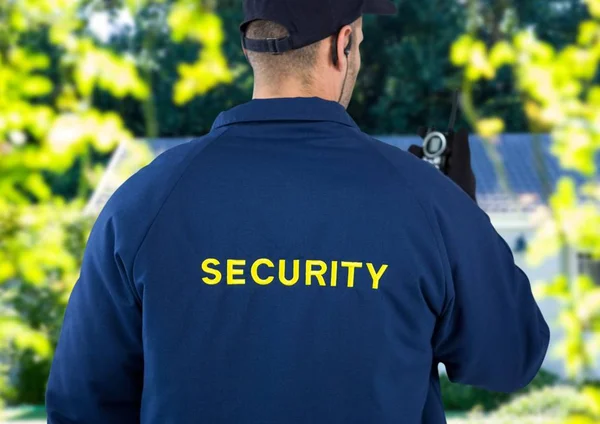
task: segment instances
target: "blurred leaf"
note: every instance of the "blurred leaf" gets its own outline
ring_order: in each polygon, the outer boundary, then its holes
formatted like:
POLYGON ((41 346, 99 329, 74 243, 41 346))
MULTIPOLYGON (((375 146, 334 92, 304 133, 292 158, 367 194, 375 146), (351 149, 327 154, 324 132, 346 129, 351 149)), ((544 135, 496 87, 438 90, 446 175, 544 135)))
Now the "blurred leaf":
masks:
POLYGON ((597 18, 600 17, 600 1, 598 0, 584 0, 584 1, 588 6, 591 15, 597 18))
POLYGON ((594 199, 595 200, 600 201, 600 183, 592 181, 587 183, 583 186, 582 191, 585 195, 594 199))
POLYGON ((30 97, 39 97, 47 94, 51 92, 53 88, 53 86, 50 80, 44 77, 40 76, 31 76, 27 78, 22 87, 22 91, 23 95, 30 97))
POLYGON ((80 47, 82 52, 82 56, 76 65, 75 74, 75 81, 80 92, 85 96, 91 96, 93 88, 97 86, 106 90, 118 98, 122 98, 127 95, 131 95, 139 99, 144 99, 150 94, 147 85, 141 80, 134 61, 129 57, 120 57, 110 51, 94 46, 90 40, 82 40, 80 47))
POLYGON ((576 195, 575 185, 574 181, 570 178, 563 177, 558 181, 556 191, 550 200, 550 203, 553 209, 558 210, 567 208, 571 208, 576 205, 577 198, 576 195))
POLYGON ((1 262, 0 260, 0 285, 10 279, 14 277, 16 273, 16 269, 12 263, 6 260, 2 260, 1 262))
POLYGON ((541 283, 536 286, 537 292, 540 297, 550 297, 562 300, 567 300, 569 293, 569 287, 567 278, 563 275, 559 275, 550 283, 541 283))
POLYGON ((233 75, 222 52, 221 47, 224 37, 221 21, 218 16, 207 11, 200 2, 188 0, 179 0, 171 9, 168 19, 172 32, 173 41, 180 42, 189 39, 202 43, 202 48, 197 61, 191 64, 182 63, 178 67, 179 78, 174 88, 173 99, 176 105, 182 105, 191 101, 194 97, 205 94, 219 84, 233 82, 233 75))
POLYGON ((13 317, 0 316, 0 346, 4 343, 11 342, 15 343, 20 349, 30 349, 40 356, 47 357, 51 354, 51 347, 49 342, 45 336, 41 333, 30 329, 24 324, 17 319, 13 317))
POLYGON ((586 403, 582 398, 576 387, 571 386, 559 383, 559 384, 531 391, 516 397, 508 403, 503 405, 488 418, 490 423, 494 423, 501 418, 506 418, 508 423, 520 423, 524 421, 525 417, 534 417, 545 424, 556 422, 562 424, 566 418, 574 413, 586 410, 586 403))
POLYGON ((49 199, 51 195, 51 190, 44 180, 42 176, 38 173, 32 173, 26 178, 25 182, 25 186, 28 190, 28 191, 36 196, 38 200, 44 201, 49 199))
POLYGON ((598 423, 594 420, 590 418, 583 415, 574 415, 566 419, 565 424, 596 424, 598 423))
POLYGON ((480 120, 477 124, 477 131, 482 137, 487 138, 491 138, 496 136, 501 133, 504 129, 504 123, 501 119, 497 118, 489 118, 480 120))
POLYGON ((506 41, 500 41, 494 45, 490 52, 490 63, 493 67, 497 69, 504 65, 510 64, 514 63, 516 59, 516 55, 514 50, 512 46, 506 41))
POLYGON ((179 71, 181 78, 175 85, 174 100, 177 105, 182 105, 192 100, 195 96, 204 94, 219 83, 228 83, 232 81, 232 76, 223 57, 218 52, 204 51, 199 61, 191 65, 183 64, 179 65, 179 71))
POLYGON ((580 299, 577 306, 578 318, 585 323, 589 322, 593 317, 600 315, 600 288, 592 290, 580 299))
POLYGON ((577 40, 578 44, 583 45, 587 45, 593 42, 598 37, 600 28, 597 22, 590 20, 588 20, 581 23, 579 27, 579 32, 577 40))
POLYGON ((562 246, 559 237, 559 230, 555 222, 552 219, 548 218, 538 223, 537 231, 532 239, 528 244, 526 255, 527 263, 531 266, 539 266, 544 260, 557 254, 562 246))
POLYGON ((587 404, 589 411, 598 419, 600 419, 600 389, 593 387, 585 387, 582 392, 584 398, 587 404))
POLYGON ((487 56, 487 51, 484 43, 480 41, 475 41, 471 47, 470 56, 469 60, 470 60, 466 73, 467 78, 472 81, 476 81, 481 78, 490 79, 495 78, 496 72, 492 65, 491 65, 487 56))
POLYGON ((471 54, 471 50, 474 43, 474 39, 469 35, 464 35, 460 36, 452 46, 450 55, 452 63, 457 66, 461 66, 466 65, 469 61, 471 54))
MULTIPOLYGON (((597 68, 597 58, 592 51, 578 47, 572 46, 568 46, 561 51, 557 58, 558 62, 557 64, 567 67, 564 72, 569 72, 572 77, 588 80, 592 79, 595 76, 597 68)), ((573 93, 575 95, 579 94, 580 88, 573 93)), ((577 83, 577 81, 573 81, 572 82, 577 83)))
POLYGON ((61 169, 71 164, 77 155, 82 154, 87 143, 92 143, 99 151, 106 152, 111 150, 120 142, 124 142, 130 139, 131 135, 123 126, 122 122, 115 113, 100 113, 93 110, 82 114, 67 113, 58 117, 48 135, 47 142, 52 154, 57 159, 61 159, 65 162, 54 162, 52 166, 55 169, 61 169))

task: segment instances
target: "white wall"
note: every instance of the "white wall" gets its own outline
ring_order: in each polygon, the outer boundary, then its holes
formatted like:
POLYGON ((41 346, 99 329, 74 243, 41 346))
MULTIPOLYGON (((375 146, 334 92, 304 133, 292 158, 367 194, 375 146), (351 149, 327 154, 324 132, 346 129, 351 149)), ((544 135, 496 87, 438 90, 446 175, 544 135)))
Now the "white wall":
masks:
MULTIPOLYGON (((553 351, 561 337, 561 333, 560 328, 557 324, 559 309, 558 301, 551 299, 538 300, 541 311, 550 327, 551 333, 551 340, 549 350, 542 368, 565 377, 564 363, 553 351)), ((533 288, 542 281, 551 281, 554 277, 560 273, 560 263, 558 257, 550 258, 540 265, 535 267, 529 265, 525 259, 524 253, 514 253, 516 263, 525 273, 529 278, 533 288)), ((504 228, 500 225, 496 225, 497 230, 513 250, 519 236, 524 235, 527 240, 531 240, 535 231, 525 228, 504 228)))
MULTIPOLYGON (((491 216, 492 222, 499 233, 513 250, 516 264, 526 273, 534 287, 542 281, 550 281, 561 272, 560 267, 560 258, 557 256, 549 258, 543 263, 538 266, 532 266, 527 263, 523 254, 514 253, 514 248, 518 237, 523 234, 530 241, 535 233, 535 228, 528 224, 528 218, 524 216, 519 217, 491 216)), ((558 316, 560 312, 560 304, 555 300, 551 299, 537 300, 541 310, 550 327, 551 333, 551 338, 549 350, 543 365, 543 368, 565 377, 564 361, 560 359, 555 351, 557 346, 562 339, 564 333, 558 323, 558 316)), ((570 272, 572 276, 577 272, 576 265, 576 258, 572 257, 570 263, 571 267, 570 272)), ((593 371, 596 377, 600 378, 600 358, 598 358, 597 365, 593 371)))

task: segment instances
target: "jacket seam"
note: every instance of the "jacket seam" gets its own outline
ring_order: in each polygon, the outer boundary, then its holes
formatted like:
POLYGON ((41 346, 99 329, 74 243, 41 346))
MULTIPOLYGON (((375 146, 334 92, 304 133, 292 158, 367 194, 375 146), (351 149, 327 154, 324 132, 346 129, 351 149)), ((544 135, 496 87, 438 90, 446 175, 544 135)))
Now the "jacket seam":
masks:
POLYGON ((135 286, 135 280, 134 271, 136 262, 142 247, 162 210, 179 184, 187 173, 192 164, 201 153, 210 145, 219 139, 226 133, 228 132, 229 128, 225 128, 223 132, 213 139, 201 145, 201 147, 197 152, 192 155, 187 164, 164 198, 153 217, 138 246, 131 265, 132 273, 132 282, 130 282, 130 287, 133 291, 136 299, 140 307, 142 306, 142 300, 135 286))
POLYGON ((376 147, 371 144, 374 141, 378 141, 375 139, 370 139, 366 144, 381 158, 389 165, 400 178, 406 188, 413 194, 417 204, 424 214, 426 219, 427 225, 435 240, 438 259, 444 275, 444 303, 440 312, 439 317, 443 317, 450 302, 447 298, 448 294, 447 285, 448 283, 446 273, 444 269, 444 263, 442 259, 443 255, 441 254, 442 248, 437 234, 428 219, 429 215, 422 202, 423 202, 418 193, 404 177, 395 164, 379 151, 376 147))

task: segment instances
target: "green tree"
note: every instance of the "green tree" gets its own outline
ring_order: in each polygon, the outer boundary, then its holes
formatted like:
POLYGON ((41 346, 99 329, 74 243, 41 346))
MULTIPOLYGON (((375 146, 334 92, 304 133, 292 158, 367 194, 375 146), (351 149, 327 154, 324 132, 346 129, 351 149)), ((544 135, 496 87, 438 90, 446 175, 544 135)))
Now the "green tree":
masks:
MULTIPOLYGON (((581 386, 589 376, 589 371, 600 351, 600 287, 586 275, 572 277, 569 273, 569 250, 590 254, 596 260, 600 259, 600 185, 595 160, 600 149, 600 86, 597 81, 600 58, 600 1, 586 0, 588 11, 581 11, 577 2, 549 2, 547 12, 550 16, 558 11, 574 11, 582 18, 570 38, 542 29, 547 37, 556 37, 558 48, 541 39, 534 27, 505 32, 500 38, 490 41, 481 37, 476 25, 469 33, 460 37, 453 46, 451 56, 452 62, 463 69, 463 90, 468 117, 477 131, 488 140, 488 148, 493 150, 493 140, 505 127, 503 119, 478 107, 473 94, 479 85, 494 81, 502 71, 509 71, 514 79, 514 86, 522 101, 530 132, 549 132, 552 136, 552 151, 564 168, 576 171, 586 179, 582 186, 577 186, 573 179, 565 177, 557 185, 546 206, 541 208, 538 215, 539 231, 529 248, 528 258, 534 264, 551 255, 560 255, 563 261, 562 274, 542 286, 536 295, 553 297, 562 303, 559 321, 566 333, 558 352, 564 357, 568 375, 581 386)), ((591 387, 584 387, 581 394, 589 406, 587 415, 580 413, 570 419, 572 423, 593 423, 600 419, 600 392, 591 387)), ((475 17, 482 2, 473 0, 468 4, 475 17)))
MULTIPOLYGON (((418 126, 429 123, 439 126, 447 125, 451 107, 452 91, 460 86, 461 75, 452 65, 447 53, 453 41, 472 26, 469 11, 459 2, 442 2, 438 0, 404 0, 399 3, 399 14, 392 17, 367 16, 364 22, 365 40, 362 46, 363 64, 349 112, 364 130, 372 134, 393 134, 414 133, 418 126)), ((184 105, 176 104, 172 97, 172 89, 178 78, 177 63, 194 61, 198 47, 194 41, 175 42, 167 37, 152 37, 152 49, 144 48, 146 32, 160 33, 167 25, 165 16, 156 5, 136 15, 140 19, 151 15, 153 25, 143 26, 135 33, 125 32, 118 34, 108 42, 117 51, 137 57, 150 56, 154 65, 148 74, 153 80, 154 107, 157 116, 158 134, 162 137, 199 136, 208 132, 215 118, 221 111, 250 100, 252 93, 252 73, 240 49, 239 24, 243 20, 241 3, 236 0, 216 1, 216 11, 222 20, 224 31, 223 51, 231 70, 235 83, 216 86, 184 105)), ((515 25, 517 15, 522 26, 533 26, 539 29, 541 39, 559 49, 568 39, 587 10, 575 0, 559 0, 563 7, 557 7, 558 1, 521 0, 517 2, 502 0, 488 0, 475 13, 478 35, 487 42, 492 42, 515 25)), ((521 99, 514 87, 514 81, 507 70, 500 70, 496 79, 477 86, 473 94, 479 109, 486 113, 494 112, 504 120, 508 131, 528 131, 528 126, 521 99)), ((109 93, 99 93, 94 102, 102 109, 119 110, 128 127, 138 136, 148 136, 144 112, 145 108, 139 100, 132 98, 124 100, 112 97, 109 93)), ((468 125, 469 121, 463 119, 458 125, 468 125)))
MULTIPOLYGON (((142 54, 137 56, 122 54, 98 40, 89 28, 90 19, 107 8, 105 3, 86 0, 6 0, 0 4, 0 394, 14 401, 42 402, 47 371, 69 293, 77 278, 82 252, 92 222, 81 217, 81 210, 101 171, 94 160, 111 152, 118 143, 127 143, 136 170, 152 158, 142 144, 134 142, 132 133, 123 122, 118 109, 96 108, 93 101, 100 92, 124 101, 134 99, 142 104, 146 133, 153 135, 157 132, 153 90, 155 81, 148 76, 153 62, 142 54), (76 168, 76 190, 55 189, 64 174, 72 173, 76 168), (17 371, 17 379, 9 382, 7 377, 10 370, 17 371), (38 376, 32 381, 25 381, 31 374, 38 376)), ((167 24, 164 32, 175 41, 192 40, 202 47, 190 63, 179 63, 172 94, 175 104, 183 104, 221 83, 231 81, 231 73, 221 52, 222 32, 220 21, 206 2, 188 0, 166 1, 132 0, 111 6, 136 18, 136 28, 143 26, 143 12, 152 7, 162 8, 167 24)), ((150 35, 143 41, 146 51, 152 50, 154 41, 150 35)))
MULTIPOLYGON (((399 2, 399 13, 393 17, 367 17, 365 23, 364 60, 355 101, 351 104, 350 112, 367 132, 378 134, 414 133, 420 125, 430 124, 445 128, 449 119, 453 91, 461 86, 462 75, 453 65, 448 54, 452 44, 461 34, 473 32, 480 40, 491 43, 514 30, 518 15, 523 26, 533 26, 545 29, 551 27, 543 33, 551 45, 559 47, 569 35, 580 19, 580 12, 575 13, 576 6, 562 12, 554 6, 559 1, 540 2, 536 0, 487 0, 478 2, 475 8, 466 8, 464 2, 429 0, 404 0, 399 2), (561 26, 554 25, 560 20, 561 26)), ((471 93, 481 112, 488 113, 492 111, 503 119, 509 132, 528 131, 527 120, 522 108, 522 100, 514 88, 514 80, 510 72, 505 69, 499 71, 493 81, 480 82, 471 93)), ((472 125, 471 120, 461 117, 458 126, 472 125)))
POLYGON ((100 109, 119 110, 124 120, 136 136, 141 137, 151 136, 174 137, 201 136, 208 132, 218 114, 224 110, 250 100, 252 93, 252 76, 251 71, 241 50, 239 38, 239 24, 242 20, 242 10, 240 1, 219 1, 215 10, 223 24, 223 54, 229 66, 234 84, 219 84, 184 103, 176 102, 173 93, 175 85, 180 78, 179 72, 180 64, 194 62, 201 47, 195 39, 174 40, 168 37, 153 37, 152 48, 145 47, 149 31, 161 34, 168 28, 167 14, 161 11, 168 5, 154 5, 138 12, 135 18, 136 22, 151 17, 151 25, 140 25, 137 32, 123 31, 117 34, 108 41, 109 45, 118 52, 140 58, 151 64, 145 74, 145 78, 152 81, 155 131, 149 133, 144 112, 145 108, 138 99, 132 98, 121 100, 106 92, 98 93, 94 101, 100 109))

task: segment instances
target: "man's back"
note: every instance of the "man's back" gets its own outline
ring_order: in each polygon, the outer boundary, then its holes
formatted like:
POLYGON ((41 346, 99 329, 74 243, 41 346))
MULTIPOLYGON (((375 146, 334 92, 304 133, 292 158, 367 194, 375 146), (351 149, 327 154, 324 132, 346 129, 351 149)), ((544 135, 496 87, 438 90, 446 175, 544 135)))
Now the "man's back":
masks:
POLYGON ((437 362, 444 362, 452 380, 506 392, 528 384, 539 368, 548 344, 548 329, 533 300, 527 278, 515 267, 509 250, 476 204, 446 177, 409 154, 363 135, 339 104, 315 99, 255 100, 221 115, 210 135, 170 150, 125 183, 109 202, 92 231, 80 279, 71 298, 48 389, 49 422, 130 422, 134 419, 146 423, 444 423, 437 373, 437 362), (64 395, 79 386, 79 398, 64 395), (113 371, 98 374, 98 366, 113 371))

